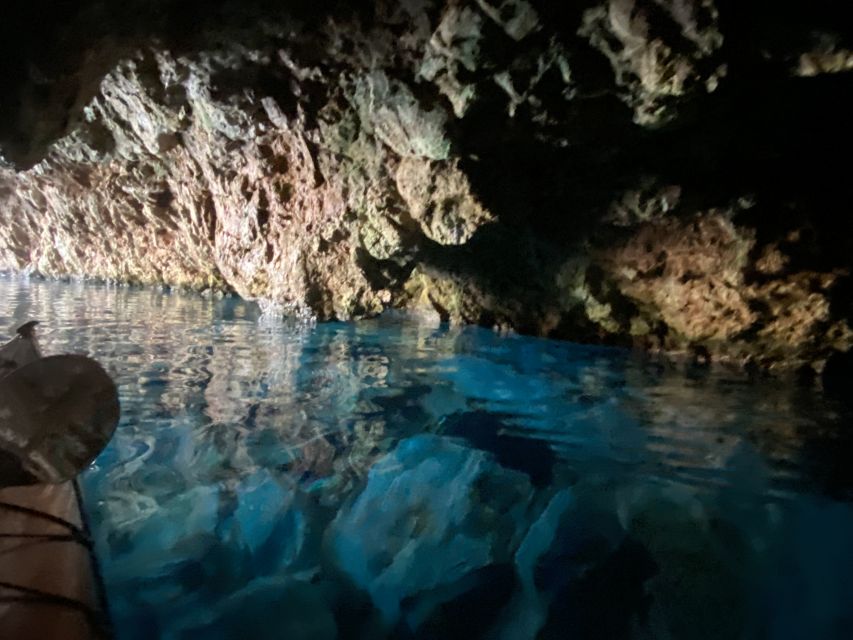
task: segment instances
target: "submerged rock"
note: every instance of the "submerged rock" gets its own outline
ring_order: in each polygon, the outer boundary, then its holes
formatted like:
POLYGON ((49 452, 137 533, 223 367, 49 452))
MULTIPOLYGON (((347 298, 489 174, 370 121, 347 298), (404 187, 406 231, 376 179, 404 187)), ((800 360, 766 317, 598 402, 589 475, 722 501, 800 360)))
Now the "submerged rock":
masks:
POLYGON ((559 592, 552 603, 547 621, 537 636, 538 640, 565 638, 565 629, 572 629, 574 637, 587 639, 606 638, 616 640, 637 637, 637 630, 645 627, 652 598, 646 591, 646 582, 653 577, 657 569, 656 565, 645 546, 630 538, 626 538, 616 549, 605 555, 574 582, 559 592))
POLYGON ((326 540, 333 563, 358 587, 367 591, 389 626, 399 623, 413 632, 433 616, 447 615, 438 611, 477 587, 490 567, 509 561, 527 525, 527 511, 532 495, 530 483, 523 474, 501 468, 488 454, 465 447, 457 441, 432 435, 421 435, 402 441, 393 452, 382 458, 371 468, 365 489, 348 509, 342 510, 329 527, 326 540))
POLYGON ((517 578, 513 566, 507 563, 490 565, 475 571, 471 576, 471 587, 452 599, 447 599, 444 595, 415 633, 404 634, 418 640, 431 640, 437 638, 444 638, 451 640, 485 639, 494 637, 496 615, 508 604, 513 593, 517 586, 517 578))
POLYGON ((208 614, 212 621, 209 625, 192 627, 183 632, 182 637, 203 638, 210 640, 228 640, 241 637, 263 640, 277 640, 283 638, 290 640, 335 640, 338 636, 337 626, 330 606, 320 588, 308 583, 276 579, 268 579, 255 582, 227 598, 216 607, 216 611, 208 614))
POLYGON ((109 571, 111 580, 121 581, 147 576, 167 574, 173 566, 182 562, 186 557, 199 556, 214 543, 220 504, 220 493, 216 487, 197 487, 175 497, 165 499, 158 503, 149 497, 128 492, 114 491, 108 498, 105 510, 116 524, 116 530, 104 546, 110 553, 109 571), (126 547, 122 540, 133 538, 133 547, 126 547))
POLYGON ((295 487, 287 491, 265 471, 258 471, 236 487, 238 503, 233 515, 239 530, 239 537, 251 553, 257 575, 267 575, 291 564, 298 557, 304 542, 307 528, 305 515, 296 507, 295 487))
POLYGON ((546 442, 532 437, 524 437, 505 433, 506 426, 498 416, 484 411, 450 415, 441 427, 443 435, 465 439, 475 448, 490 452, 502 466, 525 473, 534 485, 540 487, 549 485, 553 477, 553 469, 557 458, 546 442))
POLYGON ((843 638, 853 621, 850 595, 853 591, 853 560, 850 556, 848 541, 853 533, 853 516, 843 503, 795 503, 780 520, 769 538, 768 571, 765 582, 760 585, 763 622, 769 636, 783 638, 795 638, 805 636, 832 638, 843 638))
POLYGON ((645 561, 635 567, 644 576, 644 563, 653 562, 654 571, 648 571, 647 591, 650 597, 644 621, 653 637, 694 638, 729 638, 738 636, 747 627, 748 619, 750 560, 747 541, 735 527, 725 521, 686 488, 678 485, 663 486, 633 487, 620 493, 618 512, 623 526, 644 549, 645 561))

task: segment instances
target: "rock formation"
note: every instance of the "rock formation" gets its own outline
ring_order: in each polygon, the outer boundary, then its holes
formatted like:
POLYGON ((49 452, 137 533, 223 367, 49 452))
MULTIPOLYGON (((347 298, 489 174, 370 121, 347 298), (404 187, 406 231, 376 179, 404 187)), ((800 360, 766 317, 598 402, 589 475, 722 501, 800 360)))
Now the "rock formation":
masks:
POLYGON ((0 130, 0 269, 235 292, 321 319, 352 319, 400 308, 539 335, 694 353, 762 366, 821 367, 827 356, 853 347, 853 239, 838 221, 853 196, 841 159, 853 141, 847 108, 853 95, 853 23, 835 3, 741 2, 737 0, 587 0, 562 4, 535 0, 395 0, 279 3, 179 0, 47 3, 38 0, 12 10, 5 23, 0 130))

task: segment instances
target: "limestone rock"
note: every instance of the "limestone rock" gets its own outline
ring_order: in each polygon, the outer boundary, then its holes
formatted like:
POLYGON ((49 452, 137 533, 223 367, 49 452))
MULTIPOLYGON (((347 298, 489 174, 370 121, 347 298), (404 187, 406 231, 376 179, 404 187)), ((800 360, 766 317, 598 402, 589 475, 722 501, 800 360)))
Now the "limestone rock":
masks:
POLYGON ((681 351, 702 347, 716 359, 819 369, 828 357, 853 347, 852 240, 832 219, 853 196, 841 163, 826 161, 853 145, 853 131, 843 107, 853 95, 845 72, 853 40, 840 9, 823 0, 813 8, 777 8, 772 29, 757 5, 709 0, 590 0, 579 4, 524 0, 419 0, 331 5, 320 11, 306 2, 274 8, 259 0, 212 0, 203 16, 173 0, 131 24, 119 4, 82 1, 81 12, 39 24, 42 47, 2 39, 11 73, 0 100, 0 270, 234 292, 300 318, 347 319, 375 315, 390 307, 414 309, 434 317, 553 337, 681 351))
POLYGON ((430 38, 418 74, 428 81, 434 82, 439 89, 449 100, 457 117, 463 117, 476 96, 476 85, 464 79, 465 72, 471 73, 477 70, 480 64, 480 41, 482 37, 482 23, 485 17, 473 7, 449 4, 436 29, 430 38))
POLYGON ((713 0, 692 1, 688 0, 609 0, 606 5, 587 10, 579 33, 589 39, 591 44, 607 57, 615 73, 616 84, 626 90, 623 99, 634 109, 636 122, 643 125, 654 125, 673 117, 671 106, 673 99, 683 96, 694 86, 704 81, 709 88, 717 86, 714 75, 723 72, 719 69, 703 77, 698 64, 713 56, 722 44, 723 38, 715 26, 718 14, 713 0), (680 40, 668 40, 655 35, 655 31, 662 32, 665 22, 670 22, 670 29, 679 32, 680 40), (653 23, 658 18, 661 24, 653 23))
POLYGON ((624 248, 617 250, 619 257, 614 260, 623 275, 623 291, 634 298, 650 298, 668 325, 689 339, 699 340, 706 339, 727 340, 748 328, 756 317, 744 295, 743 271, 752 242, 751 238, 741 236, 733 225, 722 215, 712 213, 689 222, 672 222, 646 226, 632 238, 624 248))
POLYGON ((441 164, 408 158, 400 163, 396 176, 397 187, 407 207, 409 214, 418 224, 426 237, 443 245, 460 245, 466 243, 480 226, 492 220, 492 215, 480 203, 472 192, 468 179, 455 162, 441 164))

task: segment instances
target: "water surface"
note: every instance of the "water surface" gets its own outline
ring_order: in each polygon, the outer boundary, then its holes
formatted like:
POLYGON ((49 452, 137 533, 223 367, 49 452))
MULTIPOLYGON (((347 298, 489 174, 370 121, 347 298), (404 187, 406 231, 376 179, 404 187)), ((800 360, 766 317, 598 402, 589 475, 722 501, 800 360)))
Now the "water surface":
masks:
POLYGON ((818 391, 783 382, 655 362, 624 351, 494 334, 483 329, 430 327, 390 318, 356 324, 300 325, 262 317, 254 304, 153 290, 0 278, 0 328, 39 318, 44 353, 85 352, 101 361, 118 382, 124 415, 113 441, 84 477, 84 490, 119 640, 261 638, 315 639, 484 638, 515 640, 558 638, 850 638, 853 625, 853 486, 850 412, 818 391))

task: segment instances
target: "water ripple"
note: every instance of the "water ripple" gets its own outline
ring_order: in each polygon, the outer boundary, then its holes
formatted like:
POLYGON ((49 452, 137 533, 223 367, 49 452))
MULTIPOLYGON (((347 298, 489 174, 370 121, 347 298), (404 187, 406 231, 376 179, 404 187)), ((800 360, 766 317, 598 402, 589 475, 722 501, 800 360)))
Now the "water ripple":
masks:
MULTIPOLYGON (((84 479, 97 544, 122 638, 218 638, 217 623, 240 615, 241 607, 284 593, 304 604, 305 615, 332 616, 368 637, 427 638, 405 627, 428 618, 438 638, 444 626, 433 607, 476 584, 475 573, 495 581, 507 565, 524 579, 489 623, 530 607, 518 620, 537 620, 547 632, 552 598, 578 598, 576 590, 637 544, 655 559, 657 578, 643 584, 658 598, 647 616, 658 632, 692 606, 673 589, 687 580, 699 598, 723 584, 750 584, 762 595, 735 603, 745 611, 741 637, 788 638, 778 628, 830 630, 841 582, 831 563, 820 572, 826 608, 787 614, 786 625, 768 622, 786 594, 818 583, 813 572, 824 556, 784 573, 766 558, 801 558, 832 526, 853 536, 853 478, 848 470, 853 444, 847 410, 812 392, 776 381, 755 381, 736 374, 689 372, 620 351, 493 334, 481 329, 431 328, 388 318, 358 324, 308 324, 264 317, 255 305, 145 289, 0 278, 0 326, 8 330, 33 317, 42 321, 41 344, 46 353, 81 352, 99 359, 119 384, 123 416, 115 438, 84 479), (430 511, 444 476, 448 512, 479 496, 460 526, 489 521, 492 528, 452 536, 430 552, 421 547, 443 517, 430 511), (464 538, 468 551, 448 565, 455 576, 484 552, 496 562, 445 588, 428 570, 430 554, 451 553, 464 538), (395 469, 400 479, 385 488, 415 500, 404 508, 390 502, 360 525, 355 515, 381 481, 382 469, 395 469), (395 532, 361 570, 346 564, 352 559, 327 556, 334 547, 360 557, 378 529, 395 532), (754 574, 745 577, 713 555, 740 536, 750 541, 742 561, 754 574), (377 619, 360 617, 352 604, 373 597, 377 619), (360 589, 352 592, 327 571, 330 562, 360 589), (532 548, 543 554, 537 567, 521 566, 532 548), (681 561, 702 566, 701 575, 684 576, 681 561), (391 607, 389 588, 413 595, 391 607), (418 463, 418 445, 436 453, 418 463), (527 502, 524 508, 505 502, 510 495, 527 502), (442 438, 424 444, 423 433, 442 438), (516 558, 522 535, 530 538, 516 558)), ((838 566, 853 566, 853 555, 830 540, 823 545, 837 555, 838 566)), ((497 606, 483 593, 465 607, 497 606)))

